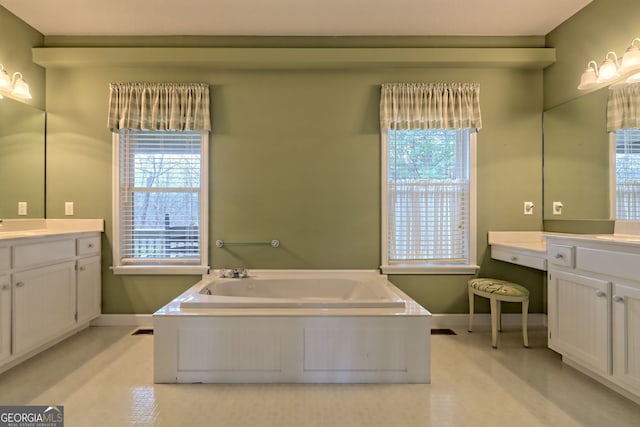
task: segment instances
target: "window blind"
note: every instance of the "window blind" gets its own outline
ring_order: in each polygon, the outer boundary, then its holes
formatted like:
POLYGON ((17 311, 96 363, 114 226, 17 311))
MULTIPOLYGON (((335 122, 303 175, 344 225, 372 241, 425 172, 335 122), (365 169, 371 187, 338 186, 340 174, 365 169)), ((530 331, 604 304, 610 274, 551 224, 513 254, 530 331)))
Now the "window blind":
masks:
POLYGON ((120 254, 122 264, 199 264, 201 256, 201 205, 202 133, 193 131, 152 131, 123 129, 119 131, 120 157, 119 162, 120 184, 119 192, 120 214, 120 254))
POLYGON ((388 245, 390 262, 421 262, 453 264, 453 263, 469 263, 470 201, 469 129, 450 130, 438 129, 423 130, 388 130, 388 245))
POLYGON ((616 131, 616 219, 621 220, 640 220, 640 129, 636 128, 624 128, 616 131))

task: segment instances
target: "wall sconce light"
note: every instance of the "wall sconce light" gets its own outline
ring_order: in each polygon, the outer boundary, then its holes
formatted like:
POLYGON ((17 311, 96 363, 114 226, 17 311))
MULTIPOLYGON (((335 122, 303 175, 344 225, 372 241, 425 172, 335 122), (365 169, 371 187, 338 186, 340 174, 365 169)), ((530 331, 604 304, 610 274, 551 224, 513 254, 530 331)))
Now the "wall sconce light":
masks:
POLYGON ((632 40, 630 46, 626 50, 621 61, 620 68, 620 73, 625 73, 631 70, 636 70, 640 69, 640 48, 634 43, 639 42, 640 44, 640 38, 636 38, 632 40))
POLYGON ((594 86, 599 82, 597 82, 598 76, 598 70, 597 63, 592 60, 588 64, 586 69, 581 76, 580 83, 578 87, 579 90, 585 90, 590 88, 594 86))
POLYGON ((29 87, 20 72, 15 72, 11 77, 2 64, 0 64, 0 90, 10 94, 18 98, 26 99, 30 99, 32 98, 29 87))
POLYGON ((598 83, 604 83, 612 81, 616 79, 620 76, 618 69, 618 60, 617 56, 614 51, 609 51, 606 55, 604 60, 600 67, 597 80, 598 83), (613 58, 610 58, 612 54, 613 58))
POLYGON ((597 86, 601 86, 620 81, 627 83, 631 83, 640 82, 640 45, 640 38, 634 38, 621 59, 618 58, 614 51, 609 51, 606 55, 604 60, 598 69, 597 65, 595 61, 589 61, 587 68, 581 76, 580 83, 578 87, 579 90, 586 90, 597 86))

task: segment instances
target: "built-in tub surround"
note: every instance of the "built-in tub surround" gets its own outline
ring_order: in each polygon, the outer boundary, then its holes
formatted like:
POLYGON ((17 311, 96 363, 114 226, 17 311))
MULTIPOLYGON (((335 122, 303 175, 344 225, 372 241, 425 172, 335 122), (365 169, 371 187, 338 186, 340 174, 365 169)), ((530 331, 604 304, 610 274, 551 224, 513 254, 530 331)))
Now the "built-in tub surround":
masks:
POLYGON ((199 292, 184 299, 180 304, 180 308, 288 308, 292 307, 303 308, 379 308, 388 307, 405 308, 405 300, 394 291, 394 287, 390 282, 381 280, 375 276, 363 278, 326 277, 320 278, 298 278, 294 280, 271 277, 226 278, 217 278, 202 287, 199 292))
POLYGON ((311 383, 430 383, 430 338, 431 314, 375 271, 261 270, 251 272, 247 279, 232 279, 207 276, 154 314, 154 382, 159 383, 191 383, 195 382, 228 383, 296 382, 311 383))

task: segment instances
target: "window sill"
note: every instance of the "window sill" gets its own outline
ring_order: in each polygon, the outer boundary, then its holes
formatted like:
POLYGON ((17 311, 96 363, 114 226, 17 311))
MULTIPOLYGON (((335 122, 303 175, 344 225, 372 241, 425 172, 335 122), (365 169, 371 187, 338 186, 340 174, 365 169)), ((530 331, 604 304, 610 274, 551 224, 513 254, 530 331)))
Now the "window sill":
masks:
POLYGON ((128 265, 124 266, 112 266, 111 269, 114 275, 201 275, 208 274, 209 270, 208 266, 193 265, 171 266, 165 266, 151 265, 147 266, 135 265, 128 265))
POLYGON ((422 264, 410 264, 399 264, 385 265, 381 266, 382 273, 385 274, 397 275, 402 274, 437 274, 441 275, 448 274, 474 274, 478 271, 479 267, 478 265, 444 265, 422 264))

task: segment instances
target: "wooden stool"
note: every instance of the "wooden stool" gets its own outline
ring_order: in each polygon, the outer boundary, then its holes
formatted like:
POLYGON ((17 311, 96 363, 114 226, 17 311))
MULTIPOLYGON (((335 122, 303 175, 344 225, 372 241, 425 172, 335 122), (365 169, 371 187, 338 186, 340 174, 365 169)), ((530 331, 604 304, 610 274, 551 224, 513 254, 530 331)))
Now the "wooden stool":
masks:
POLYGON ((493 348, 497 348, 497 331, 501 329, 501 301, 510 302, 522 302, 522 326, 524 346, 528 348, 527 321, 529 298, 529 290, 518 284, 501 280, 489 278, 476 278, 468 281, 469 309, 469 326, 468 331, 472 333, 472 326, 474 310, 474 295, 490 299, 492 338, 492 344, 493 348))

